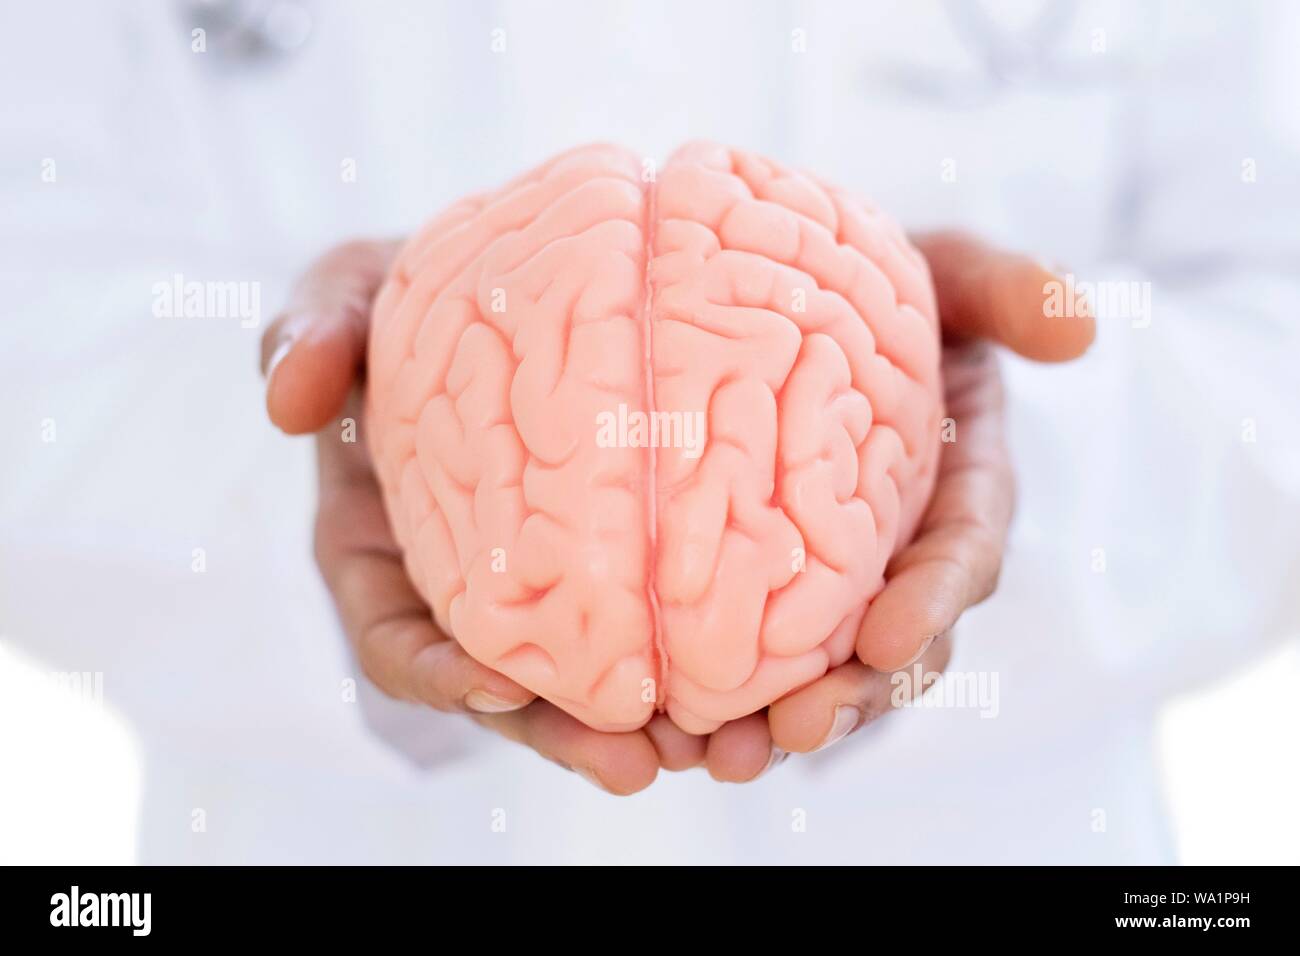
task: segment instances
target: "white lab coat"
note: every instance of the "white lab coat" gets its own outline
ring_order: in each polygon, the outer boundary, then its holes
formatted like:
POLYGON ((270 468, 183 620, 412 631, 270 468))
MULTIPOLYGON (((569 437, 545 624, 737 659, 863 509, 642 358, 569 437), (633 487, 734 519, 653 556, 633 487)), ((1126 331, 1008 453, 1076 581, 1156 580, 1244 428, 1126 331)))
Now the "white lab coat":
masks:
POLYGON ((301 50, 260 63, 191 48, 194 16, 182 2, 19 5, 2 14, 3 218, 0 229, 5 464, 0 495, 0 627, 6 640, 55 669, 104 673, 104 697, 139 733, 144 763, 139 856, 146 862, 1161 862, 1173 858, 1152 750, 1154 715, 1169 695, 1234 668, 1300 629, 1300 398, 1297 338, 1300 184, 1295 11, 1280 4, 1131 4, 1117 1, 1072 4, 1006 3, 986 22, 972 3, 307 4, 314 28, 301 50), (1045 368, 1007 360, 1020 506, 998 595, 961 619, 951 673, 996 679, 996 707, 924 707, 894 714, 820 756, 791 759, 755 785, 719 786, 702 771, 666 775, 633 799, 616 799, 465 720, 383 700, 359 677, 309 555, 314 478, 309 443, 282 438, 264 419, 256 342, 295 273, 319 250, 348 236, 404 234, 461 193, 493 185, 563 148, 593 139, 619 141, 658 158, 694 136, 732 142, 804 166, 866 193, 911 226, 959 225, 1067 265, 1082 278, 1152 282, 1150 322, 1104 318, 1097 346, 1074 366, 1045 368), (260 282, 261 320, 156 318, 150 289, 179 273, 192 280, 260 282))

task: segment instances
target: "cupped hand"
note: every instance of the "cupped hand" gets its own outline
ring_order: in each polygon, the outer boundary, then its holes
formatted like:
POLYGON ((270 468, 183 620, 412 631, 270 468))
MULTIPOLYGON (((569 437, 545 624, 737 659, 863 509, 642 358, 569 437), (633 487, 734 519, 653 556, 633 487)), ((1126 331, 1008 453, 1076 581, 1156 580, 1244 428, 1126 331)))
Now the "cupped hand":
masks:
POLYGON ((996 587, 1014 504, 1015 483, 1004 438, 1002 387, 993 345, 1000 345, 1030 359, 1053 363, 1079 357, 1093 341, 1096 325, 1083 302, 1071 318, 1044 315, 1045 284, 1061 279, 1029 258, 1003 252, 962 234, 944 233, 913 237, 929 264, 936 289, 943 340, 942 369, 947 415, 955 424, 955 440, 942 444, 935 491, 914 540, 893 557, 886 571, 886 584, 867 609, 857 637, 857 657, 771 705, 767 712, 724 725, 708 740, 707 765, 714 778, 738 782, 753 779, 785 752, 813 752, 829 746, 927 688, 948 663, 952 650, 952 628, 965 610, 989 597, 996 587), (894 670, 907 669, 909 679, 896 682, 894 670))
POLYGON ((914 666, 926 675, 918 689, 945 666, 951 652, 951 627, 965 609, 989 596, 996 583, 1013 503, 1014 483, 1003 438, 1001 385, 990 341, 1039 361, 1064 361, 1083 353, 1095 334, 1092 318, 1045 318, 1043 284, 1056 277, 1027 258, 1002 252, 959 234, 936 234, 916 238, 934 277, 944 338, 943 370, 948 414, 956 423, 957 441, 943 444, 936 491, 915 539, 889 563, 886 586, 871 604, 858 634, 858 657, 756 714, 726 724, 707 737, 688 736, 660 714, 638 732, 611 734, 593 730, 509 679, 475 661, 438 627, 411 583, 387 523, 380 491, 362 440, 346 441, 348 418, 363 432, 360 391, 372 301, 399 246, 398 242, 352 242, 336 248, 317 261, 299 281, 288 306, 264 334, 262 348, 268 415, 289 434, 316 433, 320 490, 315 535, 316 559, 363 670, 386 694, 466 715, 615 793, 628 794, 650 785, 660 768, 679 770, 705 763, 715 779, 739 782, 755 779, 787 753, 823 749, 888 710, 898 701, 890 667, 914 666))
POLYGON ((686 735, 660 714, 640 731, 615 734, 596 732, 497 672, 475 661, 435 624, 429 608, 415 591, 387 522, 380 490, 365 446, 360 391, 372 301, 400 244, 394 242, 351 242, 328 252, 301 277, 284 312, 268 328, 262 340, 262 366, 267 381, 266 404, 270 420, 289 434, 316 433, 319 488, 314 547, 320 570, 363 671, 384 693, 445 711, 462 713, 616 794, 629 794, 650 785, 660 767, 680 770, 703 762, 705 739, 686 735))

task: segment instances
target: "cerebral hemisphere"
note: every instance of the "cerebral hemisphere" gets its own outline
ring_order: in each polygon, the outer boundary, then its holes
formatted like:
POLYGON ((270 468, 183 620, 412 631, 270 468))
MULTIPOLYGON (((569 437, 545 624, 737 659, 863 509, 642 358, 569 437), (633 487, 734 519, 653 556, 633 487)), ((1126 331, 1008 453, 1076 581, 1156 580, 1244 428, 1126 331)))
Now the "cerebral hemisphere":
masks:
POLYGON ((887 561, 913 536, 934 485, 943 412, 935 299, 925 261, 894 222, 873 206, 815 178, 752 154, 710 143, 691 143, 657 170, 632 151, 603 144, 564 153, 498 190, 465 199, 435 218, 407 243, 374 303, 364 425, 391 524, 409 575, 439 624, 473 656, 601 731, 630 731, 661 710, 688 732, 703 733, 764 707, 851 658, 865 609, 883 586, 887 561))

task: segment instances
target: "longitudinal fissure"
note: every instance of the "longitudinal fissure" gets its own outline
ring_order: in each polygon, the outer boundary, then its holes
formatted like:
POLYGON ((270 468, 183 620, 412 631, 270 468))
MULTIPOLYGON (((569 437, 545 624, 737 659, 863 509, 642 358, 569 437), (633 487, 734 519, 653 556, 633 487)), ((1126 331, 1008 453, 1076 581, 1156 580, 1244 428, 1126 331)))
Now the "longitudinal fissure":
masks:
MULTIPOLYGON (((650 612, 654 647, 656 706, 661 710, 666 706, 669 663, 662 631, 662 621, 656 586, 656 576, 658 553, 657 530, 657 450, 654 442, 649 442, 647 450, 647 479, 646 498, 648 557, 646 593, 650 612)), ((642 305, 644 398, 648 420, 653 421, 656 410, 653 343, 653 285, 651 275, 655 241, 657 182, 652 179, 647 185, 644 207, 646 220, 643 232, 645 244, 643 301, 642 305)))
POLYGON ((469 652, 591 725, 627 729, 655 707, 692 734, 755 711, 854 652, 847 620, 857 615, 894 549, 909 538, 930 493, 939 444, 938 332, 920 258, 896 255, 902 235, 888 220, 828 195, 776 164, 705 143, 680 149, 655 183, 632 152, 599 146, 577 151, 467 213, 439 221, 422 236, 376 303, 369 361, 376 469, 415 584, 469 652), (621 449, 608 455, 565 440, 596 412, 595 448, 621 449), (665 236, 659 240, 659 186, 664 185, 665 236))

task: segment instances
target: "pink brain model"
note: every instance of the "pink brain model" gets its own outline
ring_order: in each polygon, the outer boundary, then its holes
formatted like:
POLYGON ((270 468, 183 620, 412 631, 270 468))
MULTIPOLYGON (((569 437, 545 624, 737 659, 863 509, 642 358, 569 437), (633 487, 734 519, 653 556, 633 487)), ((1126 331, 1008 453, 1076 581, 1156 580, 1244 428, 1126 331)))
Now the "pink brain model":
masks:
MULTIPOLYGON (((563 154, 496 192, 465 199, 429 223, 403 250, 374 307, 366 403, 370 443, 392 526, 412 579, 440 624, 474 656, 599 730, 634 730, 662 709, 687 732, 702 733, 761 708, 852 657, 858 627, 891 555, 912 536, 934 483, 942 409, 935 300, 925 263, 894 223, 868 204, 768 160, 710 143, 681 148, 660 172, 621 147, 589 146, 563 154)), ((865 663, 898 667, 907 658, 865 663)))

